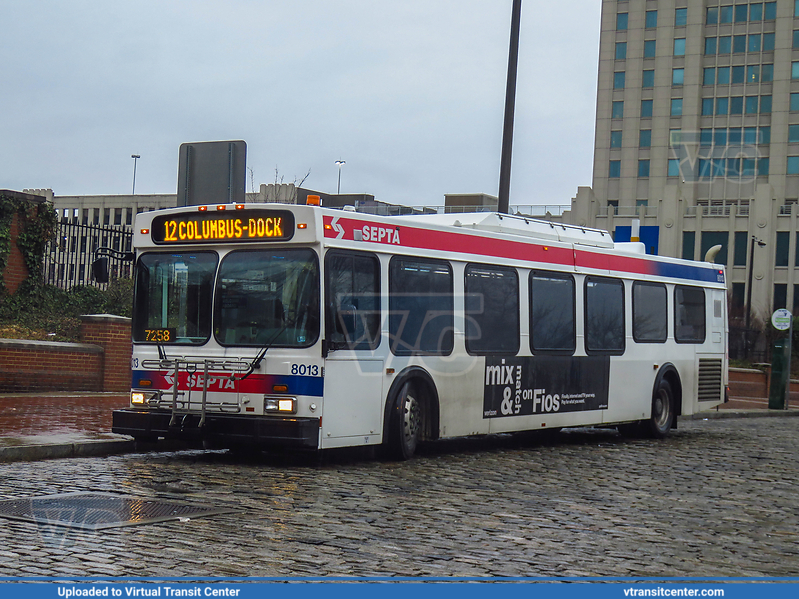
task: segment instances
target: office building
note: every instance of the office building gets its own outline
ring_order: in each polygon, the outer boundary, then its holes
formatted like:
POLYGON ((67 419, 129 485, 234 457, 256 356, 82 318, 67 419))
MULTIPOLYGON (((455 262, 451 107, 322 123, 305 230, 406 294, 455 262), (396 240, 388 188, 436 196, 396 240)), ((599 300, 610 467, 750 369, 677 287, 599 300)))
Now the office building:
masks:
POLYGON ((749 3, 712 0, 603 0, 602 9, 593 182, 591 188, 580 188, 563 221, 609 229, 617 240, 629 240, 632 222, 637 219, 648 252, 700 260, 712 245, 723 245, 715 261, 727 265, 732 314, 743 313, 748 283, 752 282, 752 314, 766 320, 775 308, 786 307, 799 313, 799 244, 797 240, 797 203, 799 188, 799 2, 788 0, 749 3))

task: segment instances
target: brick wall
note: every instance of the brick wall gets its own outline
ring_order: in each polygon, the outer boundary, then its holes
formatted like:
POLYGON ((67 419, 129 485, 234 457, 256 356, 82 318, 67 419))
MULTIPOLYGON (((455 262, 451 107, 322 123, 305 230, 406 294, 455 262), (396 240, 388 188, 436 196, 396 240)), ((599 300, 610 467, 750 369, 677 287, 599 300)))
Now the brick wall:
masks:
MULTIPOLYGON (((15 210, 11 220, 9 231, 10 237, 10 250, 6 267, 2 273, 7 293, 14 294, 22 282, 28 278, 29 274, 22 254, 17 244, 20 226, 19 216, 15 210)), ((28 203, 31 208, 46 201, 45 197, 10 190, 0 189, 0 197, 17 202, 28 203)))
POLYGON ((65 343, 0 339, 0 392, 67 391, 129 391, 131 378, 130 359, 132 354, 130 319, 111 315, 90 315, 82 317, 81 335, 83 343, 65 343))
MULTIPOLYGON (((743 407, 748 408, 765 407, 768 403, 770 379, 770 369, 762 370, 735 368, 729 368, 729 378, 730 396, 732 407, 743 407), (742 404, 740 400, 748 400, 749 404, 742 404), (756 406, 754 402, 759 402, 763 406, 756 406)), ((794 407, 799 406, 799 380, 792 379, 790 385, 789 405, 794 407)))
POLYGON ((743 398, 768 398, 769 381, 767 372, 751 369, 729 368, 729 375, 730 397, 743 398))
POLYGON ((103 349, 102 377, 103 381, 103 391, 130 391, 131 377, 130 364, 132 352, 131 329, 131 319, 112 315, 87 315, 81 317, 81 338, 83 342, 97 345, 103 349))
POLYGON ((79 390, 96 391, 103 391, 102 375, 103 349, 97 346, 75 343, 64 343, 0 339, 0 392, 63 391, 79 390))
POLYGON ((10 294, 14 294, 20 285, 28 276, 28 270, 25 264, 23 256, 16 243, 19 231, 19 216, 15 213, 12 217, 10 228, 10 251, 6 267, 3 276, 7 292, 10 294))

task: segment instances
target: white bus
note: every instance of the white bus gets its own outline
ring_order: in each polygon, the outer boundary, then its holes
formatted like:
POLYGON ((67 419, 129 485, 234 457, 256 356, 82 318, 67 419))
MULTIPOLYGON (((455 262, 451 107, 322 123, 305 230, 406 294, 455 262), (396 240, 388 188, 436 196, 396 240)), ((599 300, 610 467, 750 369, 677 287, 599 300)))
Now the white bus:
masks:
POLYGON ((313 206, 246 204, 178 208, 138 214, 133 238, 136 258, 131 406, 113 413, 113 431, 142 439, 172 438, 201 440, 211 447, 276 446, 321 450, 331 448, 381 445, 400 460, 412 456, 419 442, 458 436, 568 427, 618 425, 620 430, 662 437, 677 425, 677 417, 712 408, 727 398, 727 326, 725 272, 721 265, 647 255, 639 243, 614 243, 608 232, 497 213, 421 214, 382 217, 313 206))

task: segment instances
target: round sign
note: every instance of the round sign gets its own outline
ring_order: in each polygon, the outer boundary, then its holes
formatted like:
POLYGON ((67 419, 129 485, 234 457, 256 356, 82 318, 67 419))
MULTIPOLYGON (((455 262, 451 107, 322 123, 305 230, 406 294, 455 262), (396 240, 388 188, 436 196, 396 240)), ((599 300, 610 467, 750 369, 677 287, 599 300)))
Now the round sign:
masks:
POLYGON ((772 314, 771 321, 774 327, 778 330, 788 330, 791 325, 791 321, 792 317, 791 312, 786 309, 778 309, 772 314))

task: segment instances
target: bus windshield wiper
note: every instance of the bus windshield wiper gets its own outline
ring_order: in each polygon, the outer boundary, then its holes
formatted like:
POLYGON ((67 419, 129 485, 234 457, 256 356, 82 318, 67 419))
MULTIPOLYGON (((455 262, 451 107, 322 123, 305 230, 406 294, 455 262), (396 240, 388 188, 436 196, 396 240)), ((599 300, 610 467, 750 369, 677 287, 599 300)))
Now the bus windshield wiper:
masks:
POLYGON ((296 319, 293 323, 285 322, 283 325, 259 351, 255 358, 249 363, 247 372, 242 377, 238 378, 235 377, 235 373, 231 375, 231 380, 235 380, 240 381, 245 379, 259 367, 265 356, 265 355, 280 335, 288 328, 290 324, 296 324, 296 319))

